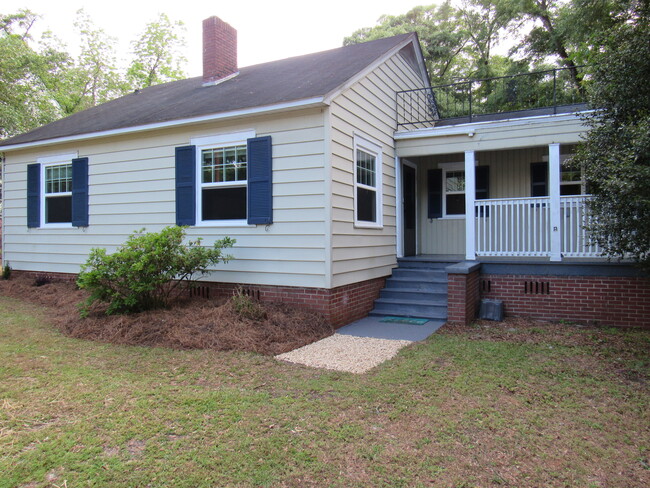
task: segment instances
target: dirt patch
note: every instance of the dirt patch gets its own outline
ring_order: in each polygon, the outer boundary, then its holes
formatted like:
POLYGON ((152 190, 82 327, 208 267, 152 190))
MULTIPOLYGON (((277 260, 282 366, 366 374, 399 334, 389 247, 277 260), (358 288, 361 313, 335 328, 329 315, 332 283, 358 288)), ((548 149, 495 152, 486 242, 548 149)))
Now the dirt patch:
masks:
POLYGON ((159 346, 177 349, 243 350, 269 355, 281 354, 331 335, 334 331, 321 314, 281 304, 259 302, 264 317, 256 320, 241 317, 235 310, 231 300, 209 300, 197 298, 179 300, 169 309, 152 311, 129 315, 106 316, 101 309, 94 310, 86 319, 79 317, 78 305, 88 296, 85 291, 77 289, 73 283, 56 282, 35 286, 35 280, 26 276, 20 276, 7 281, 0 280, 0 295, 17 298, 51 308, 50 320, 59 330, 71 337, 129 345, 159 346))

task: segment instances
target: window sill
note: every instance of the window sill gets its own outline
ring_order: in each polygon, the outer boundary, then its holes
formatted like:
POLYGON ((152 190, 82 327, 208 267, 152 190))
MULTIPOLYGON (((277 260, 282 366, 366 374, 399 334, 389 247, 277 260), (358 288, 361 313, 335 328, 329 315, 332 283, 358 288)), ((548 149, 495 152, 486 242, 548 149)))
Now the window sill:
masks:
POLYGON ((381 224, 374 223, 368 222, 355 222, 354 224, 354 228, 375 229, 383 229, 383 225, 381 224))
POLYGON ((203 221, 197 222, 194 227, 208 228, 206 227, 217 227, 221 228, 226 227, 251 228, 255 228, 257 226, 254 224, 248 224, 247 220, 224 220, 220 221, 203 221))
POLYGON ((70 223, 61 223, 53 224, 55 223, 51 224, 43 224, 39 227, 37 228, 46 229, 70 229, 74 228, 72 224, 70 223))

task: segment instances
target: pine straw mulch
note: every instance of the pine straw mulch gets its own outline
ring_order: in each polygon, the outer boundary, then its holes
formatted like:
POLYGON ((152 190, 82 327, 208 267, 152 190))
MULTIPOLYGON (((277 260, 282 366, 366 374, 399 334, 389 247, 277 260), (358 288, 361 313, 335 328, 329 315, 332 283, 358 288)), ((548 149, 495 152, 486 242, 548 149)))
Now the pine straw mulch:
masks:
POLYGON ((268 355, 275 355, 290 351, 333 334, 334 330, 321 314, 281 304, 262 302, 256 304, 262 308, 264 318, 255 321, 241 316, 234 310, 232 300, 180 299, 169 309, 150 311, 136 314, 107 316, 98 308, 92 311, 88 318, 80 318, 78 304, 85 300, 88 294, 70 282, 51 282, 36 287, 35 279, 22 275, 7 281, 0 280, 0 295, 16 298, 47 307, 50 322, 66 335, 77 338, 127 345, 156 346, 177 349, 203 349, 248 351, 268 355))

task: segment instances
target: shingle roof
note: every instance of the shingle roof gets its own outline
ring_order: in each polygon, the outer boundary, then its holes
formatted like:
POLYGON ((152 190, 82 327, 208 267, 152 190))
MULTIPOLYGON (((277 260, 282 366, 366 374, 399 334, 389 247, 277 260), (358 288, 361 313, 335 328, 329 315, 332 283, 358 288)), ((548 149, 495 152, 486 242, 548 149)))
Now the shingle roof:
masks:
POLYGON ((328 95, 390 51, 411 37, 415 38, 414 34, 403 34, 397 36, 242 68, 236 77, 212 86, 203 86, 201 77, 172 82, 150 87, 78 113, 28 132, 0 142, 0 147, 158 123, 286 103, 328 95))

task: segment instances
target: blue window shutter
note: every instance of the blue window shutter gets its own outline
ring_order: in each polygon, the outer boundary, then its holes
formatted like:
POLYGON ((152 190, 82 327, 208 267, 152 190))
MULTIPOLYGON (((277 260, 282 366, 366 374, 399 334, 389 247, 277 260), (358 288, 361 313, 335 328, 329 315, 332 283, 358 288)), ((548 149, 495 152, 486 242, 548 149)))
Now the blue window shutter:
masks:
POLYGON ((442 218, 442 169, 432 169, 427 171, 428 189, 428 214, 427 218, 442 218))
POLYGON ((176 224, 180 226, 195 225, 196 221, 196 146, 192 145, 191 146, 176 147, 175 158, 176 198, 176 224))
POLYGON ((78 158, 72 160, 72 225, 76 227, 87 227, 89 224, 89 210, 88 187, 88 158, 78 158))
POLYGON ((40 226, 40 183, 41 175, 40 164, 36 163, 27 165, 27 226, 30 228, 36 228, 40 226))
POLYGON ((248 224, 270 224, 273 222, 272 215, 272 144, 270 136, 247 139, 248 175, 248 190, 247 194, 248 202, 248 224))

